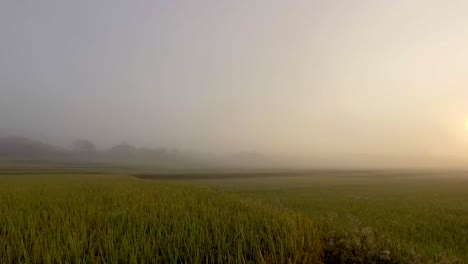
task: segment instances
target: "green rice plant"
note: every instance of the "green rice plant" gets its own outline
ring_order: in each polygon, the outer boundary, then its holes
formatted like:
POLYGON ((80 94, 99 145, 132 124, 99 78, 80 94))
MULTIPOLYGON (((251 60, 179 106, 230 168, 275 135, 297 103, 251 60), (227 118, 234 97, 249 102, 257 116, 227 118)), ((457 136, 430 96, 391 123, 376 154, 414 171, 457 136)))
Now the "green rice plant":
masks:
POLYGON ((123 176, 56 175, 47 177, 21 176, 0 176, 0 263, 319 263, 322 255, 320 234, 314 224, 309 218, 275 206, 206 188, 165 183, 143 181, 123 176))
POLYGON ((468 263, 468 173, 453 171, 371 171, 342 172, 312 172, 308 175, 297 176, 285 174, 276 178, 262 179, 194 180, 189 183, 210 186, 220 190, 233 192, 244 197, 260 200, 304 214, 312 218, 324 238, 324 254, 335 252, 335 257, 345 254, 356 257, 365 252, 379 259, 383 251, 389 251, 392 261, 397 259, 401 263, 468 263), (327 247, 330 240, 334 241, 334 248, 327 247), (372 243, 364 243, 368 238, 372 243), (362 232, 369 229, 373 232, 362 232))

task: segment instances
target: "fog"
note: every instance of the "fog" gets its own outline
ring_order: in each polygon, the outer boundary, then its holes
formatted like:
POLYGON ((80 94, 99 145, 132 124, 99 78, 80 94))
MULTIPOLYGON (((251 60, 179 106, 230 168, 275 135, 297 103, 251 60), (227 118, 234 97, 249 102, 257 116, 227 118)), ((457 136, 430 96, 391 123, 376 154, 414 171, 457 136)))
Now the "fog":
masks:
POLYGON ((468 1, 396 1, 277 1, 273 0, 251 1, 123 1, 1 0, 0 8, 0 136, 19 135, 65 147, 78 138, 90 139, 102 148, 125 142, 138 146, 175 148, 190 151, 209 152, 219 155, 248 151, 283 158, 293 166, 299 164, 381 166, 463 166, 468 154, 468 1))

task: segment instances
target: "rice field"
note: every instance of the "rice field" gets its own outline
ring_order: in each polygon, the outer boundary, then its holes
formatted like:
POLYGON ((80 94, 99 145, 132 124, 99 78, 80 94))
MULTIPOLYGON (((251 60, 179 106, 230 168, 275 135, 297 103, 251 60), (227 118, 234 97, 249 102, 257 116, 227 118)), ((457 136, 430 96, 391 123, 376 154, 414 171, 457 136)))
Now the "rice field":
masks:
POLYGON ((291 174, 280 177, 261 179, 193 180, 186 183, 209 186, 216 189, 230 192, 253 199, 264 201, 308 215, 325 235, 337 233, 355 239, 364 233, 370 233, 375 242, 381 243, 380 247, 400 256, 405 256, 414 263, 468 263, 468 173, 453 171, 388 171, 358 172, 315 172, 308 175, 297 175, 291 174))
POLYGON ((0 179, 0 263, 289 263, 316 263, 321 255, 321 246, 318 231, 310 218, 273 206, 205 188, 184 186, 175 184, 143 182, 129 176, 87 175, 62 175, 10 176, 2 175, 0 179))
POLYGON ((148 173, 149 169, 74 166, 27 165, 0 165, 0 263, 441 263, 468 263, 468 178, 465 172, 404 171, 362 171, 226 172, 180 171, 148 173))

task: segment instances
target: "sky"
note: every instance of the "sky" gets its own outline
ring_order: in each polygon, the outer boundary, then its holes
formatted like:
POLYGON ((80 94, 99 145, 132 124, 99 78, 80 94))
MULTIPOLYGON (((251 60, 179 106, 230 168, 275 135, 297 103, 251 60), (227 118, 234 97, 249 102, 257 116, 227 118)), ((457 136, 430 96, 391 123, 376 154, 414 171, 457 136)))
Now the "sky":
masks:
POLYGON ((64 146, 78 138, 86 138, 103 147, 126 142, 139 146, 161 146, 218 153, 253 151, 270 154, 309 158, 328 155, 414 157, 444 156, 459 160, 468 156, 468 1, 454 0, 448 1, 418 0, 368 1, 255 0, 243 1, 207 0, 194 1, 46 0, 0 0, 0 136, 20 135, 64 146))

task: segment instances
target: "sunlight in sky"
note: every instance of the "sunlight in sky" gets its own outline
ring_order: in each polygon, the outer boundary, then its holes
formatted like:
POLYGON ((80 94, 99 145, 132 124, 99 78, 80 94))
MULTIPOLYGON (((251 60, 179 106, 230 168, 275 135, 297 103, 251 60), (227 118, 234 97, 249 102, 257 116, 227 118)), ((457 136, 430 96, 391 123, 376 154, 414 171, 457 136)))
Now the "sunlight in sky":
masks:
POLYGON ((394 156, 395 163, 414 157, 431 155, 456 156, 463 165, 468 158, 468 90, 465 85, 468 81, 468 1, 395 0, 391 1, 278 1, 262 0, 246 1, 212 0, 188 1, 91 1, 24 0, 20 1, 0 1, 0 136, 19 135, 66 147, 76 139, 88 139, 103 147, 110 147, 123 142, 142 147, 162 147, 219 154, 245 152, 256 152, 303 159, 305 164, 323 157, 323 164, 332 155, 354 158, 362 154, 364 163, 368 161, 367 155, 378 156, 386 165, 394 156))

